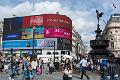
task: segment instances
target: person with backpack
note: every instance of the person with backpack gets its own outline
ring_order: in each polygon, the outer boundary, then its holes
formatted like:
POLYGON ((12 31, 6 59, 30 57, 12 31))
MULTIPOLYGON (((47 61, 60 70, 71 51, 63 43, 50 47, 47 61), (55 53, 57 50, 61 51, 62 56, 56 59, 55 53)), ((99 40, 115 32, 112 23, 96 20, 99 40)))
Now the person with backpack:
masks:
POLYGON ((107 80, 107 76, 108 64, 108 60, 106 59, 102 59, 100 65, 101 76, 101 80, 107 80))

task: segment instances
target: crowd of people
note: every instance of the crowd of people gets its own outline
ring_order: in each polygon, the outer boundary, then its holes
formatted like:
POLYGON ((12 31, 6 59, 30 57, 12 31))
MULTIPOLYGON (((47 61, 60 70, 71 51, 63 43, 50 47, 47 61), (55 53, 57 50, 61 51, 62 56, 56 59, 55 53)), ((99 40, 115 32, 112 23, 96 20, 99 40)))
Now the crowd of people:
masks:
MULTIPOLYGON (((77 68, 81 74, 80 79, 83 79, 84 74, 88 80, 91 78, 87 75, 86 71, 92 71, 90 72, 100 71, 101 76, 101 80, 119 80, 118 77, 117 68, 115 62, 113 58, 115 57, 111 56, 107 59, 104 59, 98 60, 97 64, 97 68, 96 65, 92 60, 85 56, 82 56, 80 60, 79 61, 75 59, 73 60, 69 60, 71 59, 67 58, 64 60, 60 62, 61 61, 56 61, 58 62, 54 63, 52 58, 48 59, 47 67, 47 71, 46 71, 48 75, 51 75, 54 71, 58 71, 63 73, 63 80, 72 80, 72 75, 77 68), (62 67, 60 71, 60 66, 62 67), (55 65, 56 64, 58 65, 55 65)), ((11 71, 11 73, 9 77, 9 80, 14 80, 15 76, 18 75, 22 75, 22 80, 33 80, 34 77, 36 77, 36 75, 41 75, 43 70, 44 68, 45 70, 44 61, 43 62, 42 58, 36 59, 38 58, 32 58, 32 59, 28 56, 29 57, 24 57, 14 56, 10 57, 2 56, 1 54, 0 59, 0 72, 9 73, 7 72, 11 71)))
POLYGON ((22 74, 22 80, 27 80, 25 79, 33 80, 33 79, 37 74, 40 75, 42 74, 42 70, 44 67, 44 63, 42 59, 41 58, 37 59, 38 58, 33 58, 31 61, 31 58, 29 56, 25 58, 26 57, 22 58, 24 57, 14 56, 10 57, 0 56, 0 72, 8 73, 10 70, 11 74, 9 77, 10 80, 14 80, 15 76, 18 75, 22 74))

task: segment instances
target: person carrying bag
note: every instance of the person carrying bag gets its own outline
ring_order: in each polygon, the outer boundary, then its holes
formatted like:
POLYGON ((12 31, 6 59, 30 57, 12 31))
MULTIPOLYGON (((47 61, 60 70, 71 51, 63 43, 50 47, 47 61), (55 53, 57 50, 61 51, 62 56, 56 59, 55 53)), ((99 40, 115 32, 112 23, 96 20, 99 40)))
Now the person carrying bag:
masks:
POLYGON ((65 63, 63 67, 64 68, 63 71, 63 80, 72 80, 72 64, 70 64, 70 59, 68 57, 65 61, 65 63))

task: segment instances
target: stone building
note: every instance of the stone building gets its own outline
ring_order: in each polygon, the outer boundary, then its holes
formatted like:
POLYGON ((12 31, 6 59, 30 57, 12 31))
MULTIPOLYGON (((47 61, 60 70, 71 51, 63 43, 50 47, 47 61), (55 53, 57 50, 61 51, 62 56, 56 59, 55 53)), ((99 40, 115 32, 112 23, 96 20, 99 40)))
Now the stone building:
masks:
POLYGON ((109 40, 109 47, 110 51, 114 54, 116 58, 120 57, 120 14, 115 14, 111 15, 111 16, 109 20, 106 25, 106 26, 103 32, 103 36, 104 38, 109 40))

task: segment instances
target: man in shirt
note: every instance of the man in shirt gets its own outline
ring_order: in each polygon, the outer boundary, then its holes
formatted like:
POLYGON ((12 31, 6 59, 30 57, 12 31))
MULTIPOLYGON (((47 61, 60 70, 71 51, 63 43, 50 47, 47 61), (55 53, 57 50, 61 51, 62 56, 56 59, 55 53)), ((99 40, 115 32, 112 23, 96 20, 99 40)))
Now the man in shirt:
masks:
POLYGON ((81 78, 79 79, 83 79, 83 75, 84 75, 88 78, 86 79, 89 79, 88 75, 86 73, 87 65, 87 61, 85 57, 83 57, 81 61, 80 62, 80 63, 82 67, 82 71, 81 78))

